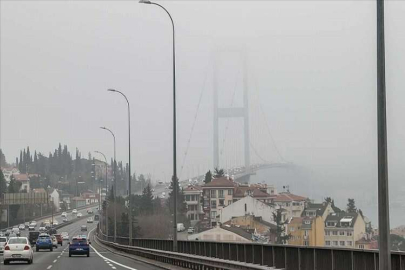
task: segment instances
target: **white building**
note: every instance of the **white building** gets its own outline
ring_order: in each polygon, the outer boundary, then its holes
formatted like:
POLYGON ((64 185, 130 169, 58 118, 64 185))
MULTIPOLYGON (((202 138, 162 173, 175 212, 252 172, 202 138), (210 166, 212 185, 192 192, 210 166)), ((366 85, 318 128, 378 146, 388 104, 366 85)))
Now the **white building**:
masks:
POLYGON ((60 196, 57 190, 55 189, 48 189, 48 194, 49 198, 54 205, 57 212, 59 212, 60 208, 60 196))
POLYGON ((238 217, 248 215, 253 215, 257 217, 261 217, 263 220, 272 224, 276 224, 273 220, 273 214, 276 209, 272 206, 259 200, 255 199, 250 196, 247 196, 225 207, 219 211, 219 220, 222 224, 230 220, 234 217, 238 217))
POLYGON ((14 180, 21 183, 20 191, 30 192, 30 180, 28 174, 13 174, 13 178, 16 179, 14 180))
POLYGON ((218 226, 214 228, 195 234, 188 236, 188 240, 210 241, 225 242, 252 242, 252 234, 247 232, 240 228, 235 227, 229 226, 220 227, 218 226))
POLYGON ((191 225, 193 226, 200 220, 200 216, 204 214, 201 201, 202 201, 202 188, 199 186, 189 186, 182 190, 184 191, 183 192, 185 197, 185 201, 187 206, 187 216, 190 221, 191 225))

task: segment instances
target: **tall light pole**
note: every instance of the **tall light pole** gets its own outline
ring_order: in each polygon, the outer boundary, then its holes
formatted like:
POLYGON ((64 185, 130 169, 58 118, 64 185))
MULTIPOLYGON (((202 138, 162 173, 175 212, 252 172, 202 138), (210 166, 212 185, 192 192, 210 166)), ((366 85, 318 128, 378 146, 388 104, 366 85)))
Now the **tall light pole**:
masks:
MULTIPOLYGON (((105 187, 106 194, 105 197, 106 204, 105 221, 105 225, 107 238, 108 240, 108 220, 107 216, 108 210, 107 195, 108 187, 107 182, 108 184, 108 165, 106 157, 103 153, 99 151, 95 151, 95 153, 97 153, 103 156, 105 161, 105 182, 106 180, 105 187)), ((101 201, 101 193, 100 195, 100 203, 101 201)), ((101 206, 100 204, 99 210, 101 210, 101 206)), ((101 186, 100 188, 100 194, 101 192, 101 186)))
POLYGON ((115 134, 109 129, 105 127, 99 127, 102 129, 109 131, 113 137, 114 145, 114 169, 113 167, 114 173, 114 186, 113 184, 114 191, 113 196, 114 194, 114 238, 113 238, 115 243, 116 241, 117 223, 117 211, 116 192, 117 187, 116 180, 116 141, 115 134))
POLYGON ((127 192, 129 203, 128 211, 129 231, 129 245, 132 245, 133 234, 132 221, 132 211, 131 196, 132 192, 131 185, 131 137, 130 130, 131 132, 130 111, 130 104, 125 94, 120 91, 113 89, 108 89, 108 91, 113 92, 115 92, 121 94, 125 99, 127 103, 128 109, 128 156, 129 161, 128 174, 128 192, 127 192))
POLYGON ((390 236, 389 195, 388 176, 387 143, 386 101, 385 67, 385 48, 384 25, 384 0, 377 0, 377 81, 377 118, 378 140, 378 201, 379 223, 379 269, 384 270, 391 270, 390 236))
POLYGON ((173 251, 177 251, 177 196, 178 188, 177 169, 176 136, 176 77, 175 54, 175 29, 174 22, 170 14, 164 7, 159 4, 152 2, 148 0, 140 0, 139 3, 148 4, 152 4, 157 6, 163 9, 168 15, 171 21, 172 25, 172 31, 173 37, 172 35, 173 47, 172 46, 173 54, 173 189, 174 197, 173 195, 174 202, 174 206, 173 237, 173 251))

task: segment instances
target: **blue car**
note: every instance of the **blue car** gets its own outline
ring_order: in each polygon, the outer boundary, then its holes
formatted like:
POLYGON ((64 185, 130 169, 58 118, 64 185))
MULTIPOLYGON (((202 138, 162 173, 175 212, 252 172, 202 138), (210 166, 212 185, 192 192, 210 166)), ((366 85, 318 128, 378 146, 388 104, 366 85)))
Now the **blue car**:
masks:
POLYGON ((36 249, 37 253, 40 249, 49 249, 52 253, 53 249, 53 245, 52 240, 49 234, 43 233, 39 235, 37 240, 36 243, 36 249))
POLYGON ((73 255, 87 255, 88 258, 90 255, 90 242, 85 237, 77 236, 78 237, 73 237, 72 240, 69 244, 69 257, 71 257, 73 255))

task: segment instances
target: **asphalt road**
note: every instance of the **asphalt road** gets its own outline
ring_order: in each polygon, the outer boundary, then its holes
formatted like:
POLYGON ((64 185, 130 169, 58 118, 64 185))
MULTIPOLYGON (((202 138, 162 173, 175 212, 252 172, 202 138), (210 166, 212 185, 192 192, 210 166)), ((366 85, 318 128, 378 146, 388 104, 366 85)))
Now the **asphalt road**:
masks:
MULTIPOLYGON (((43 250, 36 252, 34 248, 34 262, 31 266, 24 262, 13 262, 8 265, 4 265, 2 255, 0 262, 0 270, 8 269, 17 270, 73 270, 77 269, 92 270, 117 269, 121 270, 125 269, 134 270, 148 270, 157 269, 157 267, 132 260, 122 256, 111 253, 107 250, 93 242, 91 244, 91 250, 90 257, 82 256, 68 256, 68 241, 64 241, 63 246, 59 246, 51 252, 43 250)), ((88 224, 86 218, 59 229, 57 233, 68 232, 70 238, 78 235, 87 234, 97 226, 97 222, 88 224), (80 232, 80 225, 86 224, 88 228, 88 232, 80 232)), ((63 219, 59 216, 54 217, 60 224, 63 219)), ((69 213, 69 220, 76 218, 69 213)), ((27 234, 29 231, 22 231, 22 236, 27 234)), ((87 210, 81 210, 84 216, 87 210)))

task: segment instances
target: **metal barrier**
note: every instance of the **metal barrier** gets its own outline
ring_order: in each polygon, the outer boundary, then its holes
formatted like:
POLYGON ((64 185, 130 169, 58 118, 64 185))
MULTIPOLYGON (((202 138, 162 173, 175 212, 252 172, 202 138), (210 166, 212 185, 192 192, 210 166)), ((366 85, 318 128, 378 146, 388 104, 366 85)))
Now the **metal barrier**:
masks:
MULTIPOLYGON (((343 248, 314 247, 283 245, 275 245, 252 243, 218 242, 204 241, 178 241, 178 252, 188 254, 256 264, 288 270, 378 270, 378 250, 367 250, 343 248)), ((173 251, 173 245, 172 240, 148 239, 133 239, 133 246, 150 249, 166 251, 173 251)), ((405 252, 392 252, 391 256, 392 266, 392 270, 405 270, 405 252)), ((128 245, 128 238, 117 238, 117 242, 128 245)), ((105 235, 99 235, 106 241, 105 235)), ((107 240, 112 242, 112 239, 107 240)))
POLYGON ((182 253, 153 249, 123 245, 103 240, 96 236, 96 241, 120 251, 123 252, 165 263, 189 269, 207 269, 230 270, 277 270, 276 268, 255 264, 221 259, 202 256, 193 255, 182 253))

